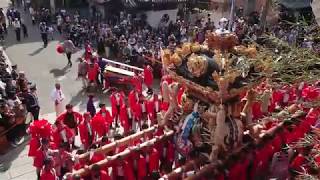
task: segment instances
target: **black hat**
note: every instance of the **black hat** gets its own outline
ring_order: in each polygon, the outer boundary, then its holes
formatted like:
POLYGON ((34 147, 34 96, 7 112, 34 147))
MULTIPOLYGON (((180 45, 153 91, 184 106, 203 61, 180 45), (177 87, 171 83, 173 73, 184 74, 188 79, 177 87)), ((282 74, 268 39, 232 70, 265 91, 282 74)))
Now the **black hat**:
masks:
POLYGON ((103 103, 99 103, 99 108, 101 108, 105 106, 107 104, 103 103))
POLYGON ((70 109, 74 107, 72 106, 74 105, 68 104, 66 105, 66 109, 70 109))

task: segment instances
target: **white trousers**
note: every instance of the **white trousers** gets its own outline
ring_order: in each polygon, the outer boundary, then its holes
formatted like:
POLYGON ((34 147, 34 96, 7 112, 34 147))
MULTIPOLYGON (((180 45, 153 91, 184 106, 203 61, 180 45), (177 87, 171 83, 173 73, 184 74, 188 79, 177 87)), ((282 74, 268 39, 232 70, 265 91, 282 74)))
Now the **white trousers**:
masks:
POLYGON ((64 111, 64 106, 62 102, 58 103, 60 104, 55 105, 55 109, 56 115, 57 117, 63 113, 64 111))

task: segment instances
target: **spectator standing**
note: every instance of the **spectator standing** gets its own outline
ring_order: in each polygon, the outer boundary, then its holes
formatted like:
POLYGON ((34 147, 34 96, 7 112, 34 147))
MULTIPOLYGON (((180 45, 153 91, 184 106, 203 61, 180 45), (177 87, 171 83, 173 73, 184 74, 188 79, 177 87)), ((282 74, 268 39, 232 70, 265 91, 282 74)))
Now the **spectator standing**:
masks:
POLYGON ((37 89, 35 85, 34 85, 30 87, 30 92, 27 92, 24 98, 25 98, 25 102, 27 107, 27 111, 31 113, 33 117, 34 120, 38 120, 39 119, 39 115, 40 109, 38 98, 36 91, 37 89))
POLYGON ((0 8, 0 20, 4 33, 8 34, 7 33, 7 27, 5 13, 4 15, 3 10, 4 9, 0 8))
POLYGON ((36 24, 35 19, 35 12, 33 8, 32 7, 31 5, 29 8, 29 12, 32 20, 32 24, 35 25, 36 24))
POLYGON ((63 114, 64 108, 64 102, 65 96, 62 91, 61 89, 61 85, 58 83, 56 83, 54 88, 51 94, 51 100, 53 101, 55 108, 56 116, 58 117, 62 112, 63 114))
POLYGON ((68 63, 69 66, 72 67, 72 63, 71 59, 72 55, 77 49, 72 41, 73 40, 67 39, 69 40, 64 41, 63 45, 64 51, 65 52, 67 57, 68 63))
POLYGON ((44 46, 43 44, 44 48, 46 48, 48 44, 48 28, 45 22, 40 22, 40 25, 39 25, 41 37, 44 44, 44 46))
POLYGON ((79 62, 80 61, 78 65, 78 77, 82 82, 83 88, 86 88, 88 83, 87 77, 88 71, 88 65, 86 61, 82 58, 79 58, 79 62))
POLYGON ((28 32, 27 27, 23 21, 21 24, 24 38, 27 38, 28 36, 28 32))
POLYGON ((16 33, 16 40, 19 41, 21 40, 21 24, 19 20, 17 19, 19 18, 15 18, 14 22, 13 23, 14 28, 16 33))

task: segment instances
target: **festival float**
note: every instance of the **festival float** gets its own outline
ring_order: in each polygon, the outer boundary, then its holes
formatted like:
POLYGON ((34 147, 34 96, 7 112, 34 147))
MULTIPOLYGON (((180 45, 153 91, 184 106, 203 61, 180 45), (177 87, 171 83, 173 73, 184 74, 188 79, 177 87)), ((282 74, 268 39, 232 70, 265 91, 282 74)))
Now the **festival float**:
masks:
POLYGON ((208 34, 204 44, 194 43, 185 43, 173 51, 167 50, 163 50, 162 60, 167 76, 175 82, 169 85, 165 79, 162 84, 162 89, 165 102, 169 102, 169 106, 168 111, 164 113, 163 118, 159 123, 177 130, 178 138, 178 151, 185 156, 195 147, 202 149, 204 154, 207 154, 211 161, 216 160, 219 155, 223 155, 231 150, 240 146, 242 141, 243 132, 252 126, 252 113, 250 109, 253 101, 256 96, 254 92, 249 90, 256 87, 262 82, 266 80, 269 69, 262 62, 256 61, 257 51, 254 46, 237 46, 238 42, 237 36, 225 29, 221 28, 214 32, 208 34), (176 97, 179 90, 176 86, 183 87, 184 91, 181 99, 181 103, 177 103, 176 97), (179 116, 175 115, 180 111, 179 116), (166 93, 169 94, 167 99, 166 93))

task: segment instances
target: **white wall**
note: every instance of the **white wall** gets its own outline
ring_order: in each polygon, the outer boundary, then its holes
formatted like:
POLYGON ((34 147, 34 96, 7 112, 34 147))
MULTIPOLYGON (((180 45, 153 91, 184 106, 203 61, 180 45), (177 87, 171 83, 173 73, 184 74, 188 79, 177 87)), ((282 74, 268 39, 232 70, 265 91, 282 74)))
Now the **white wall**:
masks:
POLYGON ((177 18, 177 15, 178 9, 173 9, 175 10, 169 10, 153 11, 145 11, 144 14, 146 14, 147 18, 147 21, 152 27, 157 28, 160 21, 160 20, 164 14, 168 14, 170 18, 170 22, 171 21, 175 22, 177 18))

